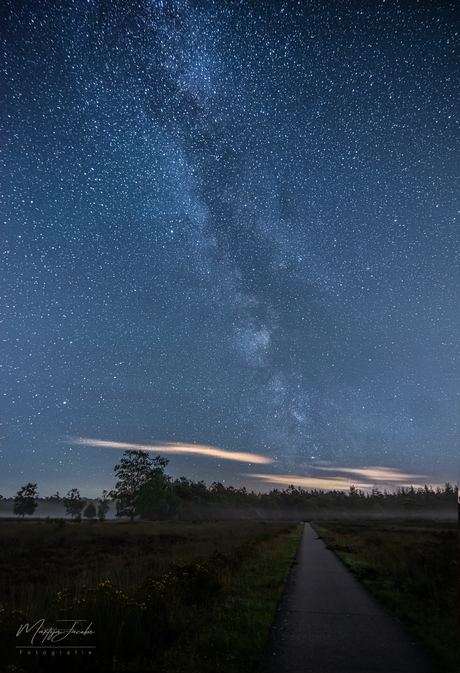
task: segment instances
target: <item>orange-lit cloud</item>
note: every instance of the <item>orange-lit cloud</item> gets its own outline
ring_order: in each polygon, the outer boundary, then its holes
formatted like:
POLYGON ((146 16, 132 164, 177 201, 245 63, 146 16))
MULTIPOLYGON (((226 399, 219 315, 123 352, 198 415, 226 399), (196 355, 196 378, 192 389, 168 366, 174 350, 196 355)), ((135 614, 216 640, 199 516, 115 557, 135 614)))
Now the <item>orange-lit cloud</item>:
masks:
POLYGON ((250 474, 244 476, 260 479, 270 484, 287 486, 291 485, 306 489, 331 490, 348 490, 352 485, 360 489, 368 490, 374 485, 378 484, 380 488, 391 490, 398 486, 418 488, 430 483, 433 488, 444 484, 432 483, 427 475, 408 474, 392 468, 379 467, 357 468, 326 467, 314 466, 314 470, 323 470, 336 473, 328 478, 314 477, 298 475, 250 474), (349 473, 357 476, 342 476, 338 473, 349 473))
POLYGON ((412 479, 422 479, 427 477, 427 475, 413 474, 409 474, 401 472, 393 468, 378 467, 358 468, 326 467, 315 466, 315 469, 336 472, 343 472, 355 474, 365 477, 375 483, 380 481, 400 483, 412 479))
POLYGON ((231 460, 243 462, 264 464, 273 463, 272 459, 261 455, 249 453, 226 451, 215 447, 203 445, 182 443, 178 442, 167 442, 150 445, 125 443, 91 439, 79 438, 75 438, 68 441, 74 444, 98 447, 131 450, 136 450, 149 451, 159 453, 182 454, 197 454, 227 460, 231 460))
POLYGON ((352 484, 360 488, 372 487, 372 483, 360 483, 358 484, 350 479, 344 478, 334 478, 326 479, 310 477, 290 475, 258 474, 246 474, 246 476, 256 478, 272 484, 278 484, 286 487, 290 485, 307 489, 330 490, 348 490, 352 484))

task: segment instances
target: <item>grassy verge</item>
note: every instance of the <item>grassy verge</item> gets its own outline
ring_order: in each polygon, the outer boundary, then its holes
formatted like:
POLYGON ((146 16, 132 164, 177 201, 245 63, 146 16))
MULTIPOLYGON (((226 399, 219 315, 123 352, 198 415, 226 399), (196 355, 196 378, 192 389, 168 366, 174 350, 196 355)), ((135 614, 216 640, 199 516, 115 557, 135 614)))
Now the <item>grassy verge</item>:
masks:
POLYGON ((254 549, 228 583, 226 590, 214 604, 211 610, 196 611, 193 624, 164 655, 162 671, 215 671, 236 672, 256 670, 285 584, 293 564, 304 525, 296 525, 254 549))
MULTIPOLYGON (((123 523, 47 525, 38 523, 13 523, 0 526, 1 577, 0 600, 4 608, 0 618, 0 670, 63 670, 63 647, 95 646, 94 652, 74 652, 71 662, 66 656, 65 667, 68 671, 148 670, 157 671, 248 671, 256 668, 283 587, 300 540, 301 526, 284 522, 226 522, 202 523, 123 523), (76 624, 76 631, 92 625, 93 635, 69 634, 64 643, 51 640, 56 653, 40 651, 29 656, 14 649, 16 644, 30 643, 33 631, 16 636, 20 625, 36 623, 44 618, 43 628, 55 629, 63 619, 76 624)), ((34 644, 50 644, 38 634, 34 644)))
POLYGON ((371 522, 316 522, 311 525, 328 545, 375 596, 401 619, 444 666, 446 671, 457 671, 457 651, 458 639, 457 606, 458 561, 457 552, 457 522, 371 522))

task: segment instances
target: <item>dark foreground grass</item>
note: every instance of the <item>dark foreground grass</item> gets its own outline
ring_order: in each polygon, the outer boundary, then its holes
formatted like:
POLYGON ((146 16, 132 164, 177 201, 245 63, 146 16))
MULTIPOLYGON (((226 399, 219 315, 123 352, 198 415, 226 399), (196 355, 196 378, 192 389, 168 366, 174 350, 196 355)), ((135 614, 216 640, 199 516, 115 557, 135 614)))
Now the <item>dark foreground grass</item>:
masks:
POLYGON ((300 540, 301 525, 282 522, 227 522, 201 523, 128 523, 80 524, 0 523, 0 616, 0 670, 49 671, 251 671, 256 669, 285 582, 300 540), (79 634, 55 635, 63 625, 72 625, 79 634), (23 624, 38 626, 16 636, 23 624), (94 633, 83 633, 87 627, 94 633))
POLYGON ((458 579, 457 522, 366 522, 316 522, 311 525, 328 545, 375 596, 401 619, 444 666, 447 672, 458 671, 457 653, 458 639, 457 605, 458 601, 457 588, 458 579))

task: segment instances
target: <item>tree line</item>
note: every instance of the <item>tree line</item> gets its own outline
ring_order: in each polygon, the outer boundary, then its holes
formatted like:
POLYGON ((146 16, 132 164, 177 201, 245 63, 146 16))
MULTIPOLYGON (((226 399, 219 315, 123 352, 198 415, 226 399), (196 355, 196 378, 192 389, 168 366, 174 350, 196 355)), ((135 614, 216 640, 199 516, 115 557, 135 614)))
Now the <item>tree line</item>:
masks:
MULTIPOLYGON (((417 488, 400 486, 395 492, 382 491, 375 485, 369 494, 353 485, 348 491, 308 490, 291 485, 284 490, 274 489, 267 493, 248 492, 245 487, 239 489, 216 482, 209 487, 202 481, 194 482, 184 477, 173 480, 164 472, 170 461, 160 456, 153 457, 141 450, 127 450, 114 469, 117 480, 115 488, 109 492, 104 490, 96 505, 81 497, 78 489, 73 488, 62 499, 58 493, 45 500, 62 504, 67 514, 77 521, 83 516, 90 520, 104 520, 111 504, 115 502, 116 518, 128 517, 132 520, 137 517, 147 520, 168 519, 192 519, 228 517, 263 518, 325 518, 329 516, 379 516, 401 514, 414 516, 428 512, 443 514, 455 510, 458 500, 458 487, 447 483, 444 488, 427 486, 417 488)), ((13 513, 19 516, 32 515, 37 507, 37 484, 29 483, 18 491, 14 499, 13 513)))
MULTIPOLYGON (((67 514, 79 521, 83 516, 91 520, 95 519, 104 520, 106 515, 110 508, 111 499, 107 491, 103 490, 101 498, 97 502, 97 507, 91 499, 88 503, 87 498, 82 498, 78 489, 74 488, 68 492, 66 496, 62 497, 57 493, 44 499, 48 502, 55 503, 62 503, 67 514)), ((25 515, 33 515, 39 503, 37 501, 39 494, 37 490, 37 484, 29 483, 19 490, 13 500, 13 513, 24 518, 25 515)), ((5 499, 0 495, 0 500, 5 499)))

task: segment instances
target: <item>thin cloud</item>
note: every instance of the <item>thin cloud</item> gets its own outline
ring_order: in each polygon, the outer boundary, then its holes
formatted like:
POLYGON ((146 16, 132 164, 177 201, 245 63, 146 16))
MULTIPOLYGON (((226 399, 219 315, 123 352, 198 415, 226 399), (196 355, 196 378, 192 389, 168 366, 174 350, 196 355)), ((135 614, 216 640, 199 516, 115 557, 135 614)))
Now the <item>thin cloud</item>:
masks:
MULTIPOLYGON (((306 489, 331 490, 348 490, 351 485, 366 491, 376 484, 383 488, 393 489, 397 486, 420 488, 424 486, 426 482, 419 481, 424 478, 428 479, 427 475, 409 474, 399 471, 393 468, 376 467, 362 468, 342 468, 313 466, 317 469, 336 473, 329 478, 313 477, 298 475, 250 474, 244 475, 256 478, 275 485, 294 486, 306 489), (336 476, 339 472, 357 475, 356 477, 336 476)), ((432 487, 442 486, 442 484, 432 483, 432 487)))
POLYGON ((272 459, 265 456, 250 453, 226 451, 215 447, 203 445, 174 442, 155 443, 150 445, 125 443, 110 441, 81 438, 69 439, 69 443, 88 446, 132 450, 137 450, 175 454, 195 454, 227 460, 231 460, 243 462, 263 464, 273 463, 272 459))
POLYGON ((351 479, 343 478, 336 478, 326 479, 310 477, 290 475, 256 474, 246 474, 245 476, 256 478, 272 484, 277 484, 285 486, 291 485, 307 489, 330 490, 348 490, 350 486, 354 485, 360 488, 366 488, 373 485, 370 483, 357 483, 351 479))
POLYGON ((392 482, 398 483, 412 479, 416 479, 427 478, 427 475, 415 474, 409 474, 401 472, 393 468, 378 467, 358 468, 325 467, 315 466, 315 469, 327 471, 352 473, 359 475, 371 480, 375 483, 380 481, 393 483, 392 482))

